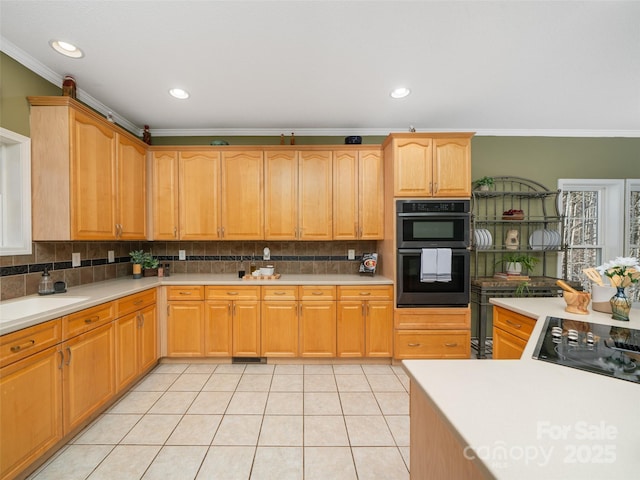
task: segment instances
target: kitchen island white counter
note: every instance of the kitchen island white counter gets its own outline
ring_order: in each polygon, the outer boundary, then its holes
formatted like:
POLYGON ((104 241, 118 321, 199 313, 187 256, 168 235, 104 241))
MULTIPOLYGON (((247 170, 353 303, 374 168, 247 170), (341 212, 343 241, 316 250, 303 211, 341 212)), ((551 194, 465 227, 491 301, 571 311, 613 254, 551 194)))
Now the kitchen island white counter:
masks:
POLYGON ((0 336, 106 302, 110 301, 154 287, 168 285, 329 285, 393 285, 392 280, 382 276, 370 276, 330 274, 317 275, 313 274, 284 274, 277 280, 240 280, 236 274, 174 274, 169 277, 147 277, 139 279, 125 277, 69 288, 66 293, 43 296, 33 295, 0 302, 0 336), (41 300, 42 307, 34 311, 28 311, 23 315, 15 315, 15 312, 20 310, 20 303, 34 299, 41 300), (70 297, 83 299, 64 306, 46 306, 47 299, 61 299, 70 297))
POLYGON ((566 314, 563 298, 491 299, 493 304, 539 319, 521 360, 470 360, 466 361, 438 360, 407 360, 403 363, 412 380, 412 386, 449 430, 458 447, 458 462, 472 462, 478 478, 521 479, 637 479, 640 468, 640 385, 630 382, 532 359, 532 354, 547 315, 640 329, 640 310, 633 309, 630 322, 614 322, 608 315, 595 312, 589 315, 566 314))

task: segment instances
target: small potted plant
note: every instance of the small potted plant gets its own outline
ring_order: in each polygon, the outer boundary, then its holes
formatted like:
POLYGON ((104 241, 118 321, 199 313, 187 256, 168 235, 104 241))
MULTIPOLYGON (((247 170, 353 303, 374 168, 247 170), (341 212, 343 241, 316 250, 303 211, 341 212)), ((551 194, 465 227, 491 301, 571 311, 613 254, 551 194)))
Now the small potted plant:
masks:
POLYGON ((152 276, 158 276, 158 269, 159 261, 155 258, 154 258, 150 252, 145 252, 143 255, 143 261, 142 266, 143 272, 143 276, 147 277, 152 276))
POLYGON ((528 272, 533 270, 539 261, 539 259, 524 253, 511 253, 504 256, 498 263, 504 263, 506 272, 507 274, 516 275, 520 275, 523 271, 528 272))
POLYGON ((131 260, 133 264, 133 278, 135 279, 142 278, 142 266, 144 262, 145 255, 143 250, 134 250, 129 253, 131 260))
POLYGON ((492 177, 485 176, 473 182, 480 191, 488 191, 490 187, 494 185, 494 178, 492 177))

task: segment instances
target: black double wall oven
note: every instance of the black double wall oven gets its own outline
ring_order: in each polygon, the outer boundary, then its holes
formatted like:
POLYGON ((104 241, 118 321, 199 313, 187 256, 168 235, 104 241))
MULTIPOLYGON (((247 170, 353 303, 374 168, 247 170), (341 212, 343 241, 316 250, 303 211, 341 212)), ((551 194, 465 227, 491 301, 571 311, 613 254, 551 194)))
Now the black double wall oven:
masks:
POLYGON ((434 307, 459 307, 468 305, 470 298, 470 253, 469 249, 470 227, 470 200, 396 200, 397 290, 397 308, 434 307), (423 249, 451 249, 451 281, 421 281, 421 266, 423 249))

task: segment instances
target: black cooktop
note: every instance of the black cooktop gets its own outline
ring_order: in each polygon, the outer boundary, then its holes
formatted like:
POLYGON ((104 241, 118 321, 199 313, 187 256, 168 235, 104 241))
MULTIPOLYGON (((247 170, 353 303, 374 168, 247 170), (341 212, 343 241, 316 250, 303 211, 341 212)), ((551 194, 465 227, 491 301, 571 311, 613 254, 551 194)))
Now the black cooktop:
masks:
POLYGON ((592 372, 633 382, 640 383, 640 330, 632 329, 622 326, 612 326, 555 317, 547 317, 533 355, 535 359, 592 372))

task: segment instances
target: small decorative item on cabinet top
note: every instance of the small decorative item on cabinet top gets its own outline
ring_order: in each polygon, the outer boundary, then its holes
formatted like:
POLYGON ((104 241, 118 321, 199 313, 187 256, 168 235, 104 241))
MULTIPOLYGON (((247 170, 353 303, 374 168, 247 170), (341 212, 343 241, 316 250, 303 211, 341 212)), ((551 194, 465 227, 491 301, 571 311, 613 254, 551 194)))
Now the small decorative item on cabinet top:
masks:
POLYGON ((70 98, 76 99, 76 82, 73 76, 69 75, 66 75, 63 80, 62 89, 62 95, 72 97, 70 98))
POLYGON ((151 145, 151 134, 149 129, 149 125, 144 125, 143 136, 143 142, 149 145, 151 145))

